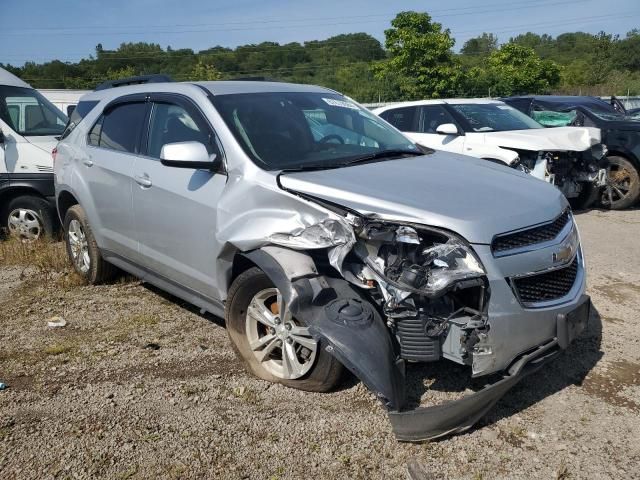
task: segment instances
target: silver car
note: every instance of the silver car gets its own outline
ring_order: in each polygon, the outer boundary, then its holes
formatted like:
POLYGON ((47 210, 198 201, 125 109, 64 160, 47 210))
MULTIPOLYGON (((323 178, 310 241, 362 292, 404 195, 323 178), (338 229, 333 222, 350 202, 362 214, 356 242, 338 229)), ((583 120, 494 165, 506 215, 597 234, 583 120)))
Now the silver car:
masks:
POLYGON ((264 82, 157 83, 151 78, 111 84, 83 97, 57 149, 55 168, 57 208, 63 223, 68 254, 77 271, 93 284, 109 279, 117 267, 224 319, 234 348, 249 370, 262 379, 310 391, 328 391, 338 383, 344 366, 355 374, 378 397, 388 412, 397 439, 411 441, 430 439, 469 428, 513 385, 567 347, 586 325, 591 303, 585 291, 585 267, 577 229, 566 200, 558 190, 525 174, 473 158, 420 148, 383 120, 338 92, 314 86, 264 82), (445 360, 468 366, 470 376, 491 378, 481 390, 448 404, 409 409, 405 389, 405 363, 445 360))

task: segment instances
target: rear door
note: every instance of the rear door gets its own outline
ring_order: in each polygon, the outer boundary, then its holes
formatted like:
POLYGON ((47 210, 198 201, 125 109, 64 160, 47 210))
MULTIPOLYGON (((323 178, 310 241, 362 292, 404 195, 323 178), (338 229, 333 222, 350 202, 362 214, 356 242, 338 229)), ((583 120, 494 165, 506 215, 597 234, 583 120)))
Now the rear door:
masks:
POLYGON ((194 103, 185 96, 174 94, 151 94, 150 126, 145 139, 145 155, 137 159, 134 170, 133 204, 136 229, 143 263, 158 275, 207 298, 215 298, 215 279, 216 257, 218 251, 215 230, 218 199, 222 194, 227 178, 223 173, 197 169, 168 167, 160 164, 160 152, 163 145, 176 142, 197 141, 205 145, 210 155, 222 156, 222 152, 212 127, 194 103))
POLYGON ((86 155, 80 159, 83 180, 87 183, 91 198, 83 205, 88 212, 102 249, 112 252, 131 260, 137 260, 138 254, 136 227, 133 221, 132 196, 133 184, 133 168, 140 151, 141 138, 147 119, 148 103, 144 94, 123 97, 108 105, 91 129, 87 141, 86 155))

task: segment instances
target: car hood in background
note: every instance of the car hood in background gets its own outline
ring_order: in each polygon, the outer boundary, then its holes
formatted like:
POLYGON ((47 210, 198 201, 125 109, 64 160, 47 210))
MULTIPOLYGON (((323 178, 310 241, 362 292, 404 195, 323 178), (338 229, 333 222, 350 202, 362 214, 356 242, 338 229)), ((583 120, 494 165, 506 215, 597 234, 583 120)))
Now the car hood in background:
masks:
POLYGON ((599 128, 583 127, 556 127, 552 128, 533 129, 497 132, 478 132, 470 135, 482 135, 486 144, 495 145, 507 148, 536 151, 584 151, 601 142, 601 136, 599 128))
POLYGON ((25 139, 30 143, 48 153, 51 154, 52 150, 57 146, 58 140, 55 136, 26 136, 25 139))
POLYGON ((436 152, 425 156, 370 163, 335 169, 304 172, 283 172, 279 178, 281 186, 287 190, 302 193, 352 209, 363 215, 369 215, 449 229, 463 236, 470 242, 489 244, 496 234, 552 220, 568 205, 561 193, 548 183, 512 169, 483 160, 444 152, 436 152))

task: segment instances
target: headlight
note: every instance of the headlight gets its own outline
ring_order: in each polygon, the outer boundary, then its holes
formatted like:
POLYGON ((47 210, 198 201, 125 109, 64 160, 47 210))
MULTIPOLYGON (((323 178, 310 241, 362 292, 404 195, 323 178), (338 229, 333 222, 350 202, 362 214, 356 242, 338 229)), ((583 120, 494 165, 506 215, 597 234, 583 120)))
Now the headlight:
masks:
POLYGON ((461 239, 447 232, 437 229, 385 224, 376 224, 365 228, 361 233, 364 243, 359 243, 356 252, 368 267, 385 283, 396 289, 404 291, 432 297, 439 296, 455 283, 462 280, 481 277, 487 273, 469 245, 461 239))

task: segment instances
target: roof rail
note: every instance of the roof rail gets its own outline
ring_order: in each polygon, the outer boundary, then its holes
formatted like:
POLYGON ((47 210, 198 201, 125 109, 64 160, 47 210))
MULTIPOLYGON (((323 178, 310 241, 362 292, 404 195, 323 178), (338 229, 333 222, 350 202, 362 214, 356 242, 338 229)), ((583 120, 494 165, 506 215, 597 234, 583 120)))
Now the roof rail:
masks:
POLYGON ((148 75, 136 76, 115 80, 106 81, 97 86, 94 91, 102 90, 124 86, 152 83, 174 82, 170 76, 161 74, 155 74, 153 75, 148 75))
POLYGON ((236 77, 229 80, 236 81, 254 81, 273 82, 278 82, 279 80, 268 77, 260 76, 248 76, 244 77, 236 77))

